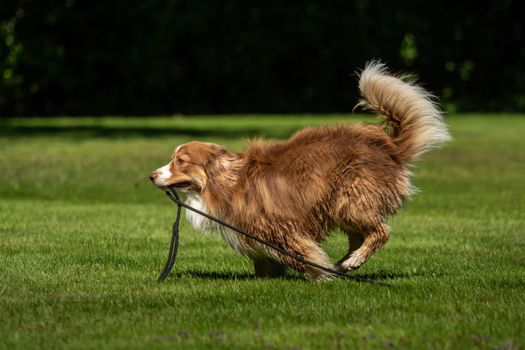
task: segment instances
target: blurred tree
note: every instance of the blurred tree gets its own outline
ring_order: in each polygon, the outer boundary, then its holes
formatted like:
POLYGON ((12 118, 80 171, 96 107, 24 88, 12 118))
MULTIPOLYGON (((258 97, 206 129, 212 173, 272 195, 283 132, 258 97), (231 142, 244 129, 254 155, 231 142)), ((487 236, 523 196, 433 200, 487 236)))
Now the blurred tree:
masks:
POLYGON ((381 59, 394 69, 412 72, 443 100, 448 109, 462 111, 486 110, 501 111, 525 111, 525 38, 520 4, 516 0, 452 1, 431 2, 413 1, 382 2, 367 0, 321 2, 312 0, 268 1, 159 0, 94 2, 85 0, 69 0, 50 2, 30 0, 0 2, 0 116, 69 114, 74 115, 130 114, 139 115, 182 113, 293 112, 345 112, 351 110, 357 98, 356 81, 352 74, 370 59, 381 59))

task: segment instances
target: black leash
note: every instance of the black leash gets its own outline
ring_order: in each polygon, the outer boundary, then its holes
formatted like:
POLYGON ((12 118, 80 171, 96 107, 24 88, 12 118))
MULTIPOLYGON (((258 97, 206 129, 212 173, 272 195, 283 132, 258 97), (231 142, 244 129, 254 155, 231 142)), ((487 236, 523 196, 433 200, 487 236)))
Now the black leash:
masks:
POLYGON ((181 202, 176 191, 174 191, 175 199, 172 194, 166 191, 169 197, 178 204, 176 220, 175 221, 172 228, 172 237, 168 254, 168 258, 164 267, 161 273, 158 278, 158 283, 163 282, 170 272, 174 264, 176 257, 179 241, 179 229, 181 214, 181 202))
POLYGON ((176 258, 179 239, 179 228, 181 213, 181 206, 232 230, 247 237, 273 249, 305 265, 311 266, 329 273, 335 275, 357 282, 363 282, 375 284, 383 286, 389 286, 388 284, 367 278, 349 275, 344 273, 310 261, 305 259, 301 256, 289 252, 280 247, 262 239, 254 235, 236 227, 218 218, 201 211, 188 205, 181 200, 175 190, 165 191, 168 197, 178 206, 176 219, 173 225, 171 242, 167 261, 158 279, 159 283, 165 280, 172 268, 176 258))

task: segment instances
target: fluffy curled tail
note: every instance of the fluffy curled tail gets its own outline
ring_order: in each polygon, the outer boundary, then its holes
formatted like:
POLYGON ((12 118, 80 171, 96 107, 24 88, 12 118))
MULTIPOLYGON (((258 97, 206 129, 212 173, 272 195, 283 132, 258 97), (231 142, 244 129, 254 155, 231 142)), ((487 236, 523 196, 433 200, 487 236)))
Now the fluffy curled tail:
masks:
POLYGON ((358 105, 376 113, 387 122, 390 128, 390 134, 394 142, 398 146, 399 152, 397 156, 402 161, 407 163, 417 159, 425 152, 451 139, 441 112, 433 101, 431 95, 421 87, 409 82, 403 77, 390 74, 384 64, 372 61, 368 63, 360 74, 359 87, 362 98, 358 105))

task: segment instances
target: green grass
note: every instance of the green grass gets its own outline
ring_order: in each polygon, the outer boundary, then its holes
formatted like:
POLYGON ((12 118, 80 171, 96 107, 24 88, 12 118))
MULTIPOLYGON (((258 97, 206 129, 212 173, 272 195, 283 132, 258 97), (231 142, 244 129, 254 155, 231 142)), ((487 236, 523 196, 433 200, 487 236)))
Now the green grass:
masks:
MULTIPOLYGON (((391 288, 339 280, 328 283, 312 283, 296 277, 274 280, 255 280, 250 262, 233 252, 217 235, 203 236, 183 221, 179 255, 171 276, 162 285, 155 282, 166 258, 175 206, 148 182, 148 173, 167 162, 174 146, 192 139, 214 141, 241 151, 245 138, 260 135, 284 139, 298 128, 323 122, 336 123, 361 117, 333 116, 278 117, 274 116, 125 119, 121 118, 8 120, 0 123, 0 349, 60 348, 175 349, 185 348, 252 349, 305 349, 388 348, 417 349, 472 348, 523 349, 525 345, 525 165, 525 115, 455 115, 448 118, 454 140, 446 147, 428 154, 414 169, 414 181, 421 190, 390 223, 393 232, 390 242, 355 274, 390 283, 391 288)), ((335 261, 345 252, 345 238, 336 232, 324 245, 335 261)))

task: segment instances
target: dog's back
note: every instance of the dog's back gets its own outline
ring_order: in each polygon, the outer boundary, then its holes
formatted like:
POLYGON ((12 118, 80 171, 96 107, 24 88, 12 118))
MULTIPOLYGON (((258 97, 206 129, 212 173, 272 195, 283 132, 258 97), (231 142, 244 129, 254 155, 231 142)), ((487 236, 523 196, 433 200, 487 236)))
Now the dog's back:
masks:
POLYGON ((246 163, 245 171, 246 189, 256 194, 256 202, 273 204, 262 205, 271 212, 281 212, 289 210, 296 212, 298 208, 307 208, 328 200, 345 183, 351 182, 362 171, 381 173, 386 168, 388 174, 382 174, 381 178, 402 168, 395 158, 397 148, 390 137, 386 135, 380 127, 373 125, 359 125, 341 125, 334 127, 327 126, 304 129, 298 132, 287 141, 283 142, 252 141, 243 156, 246 163))

